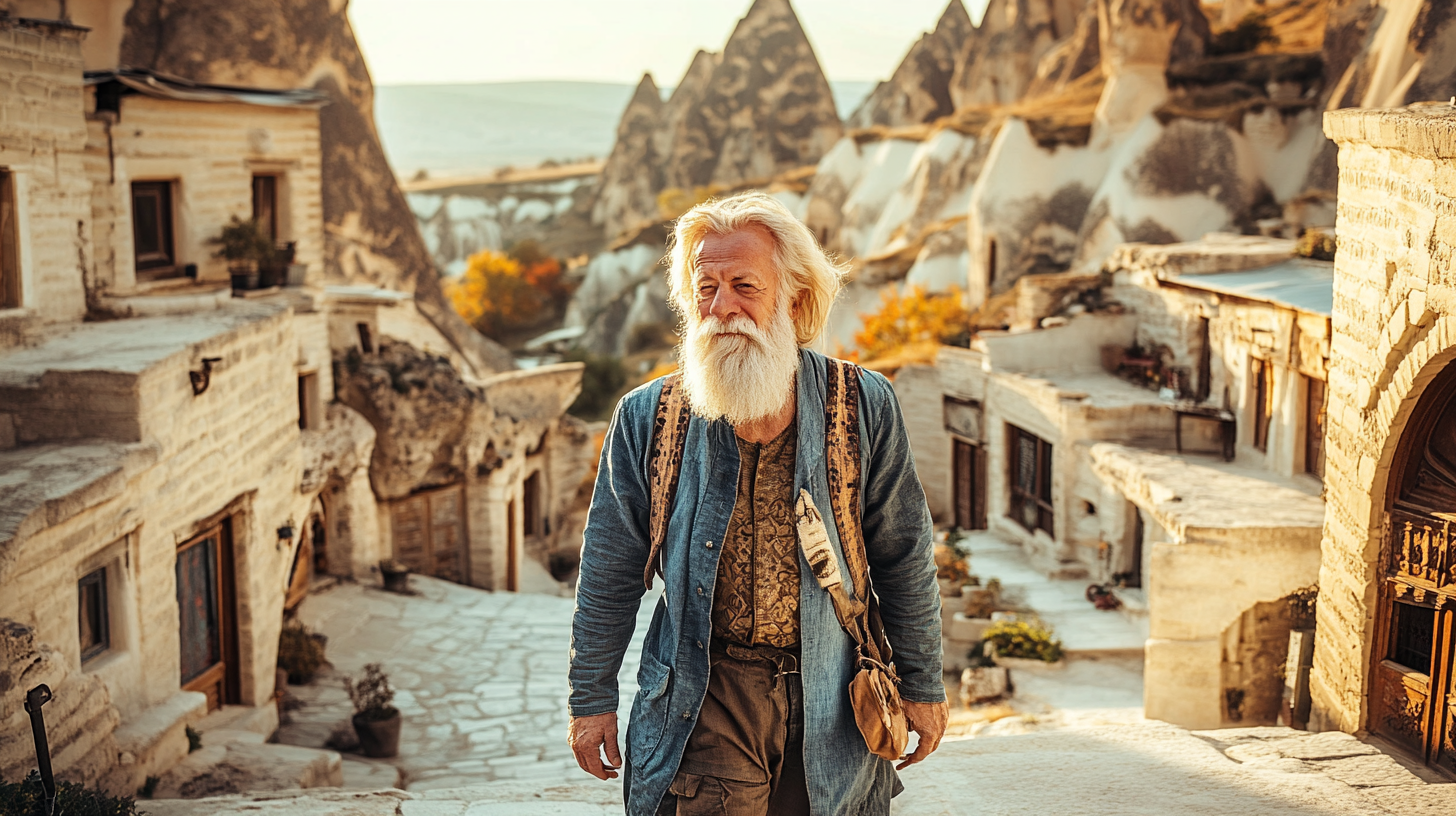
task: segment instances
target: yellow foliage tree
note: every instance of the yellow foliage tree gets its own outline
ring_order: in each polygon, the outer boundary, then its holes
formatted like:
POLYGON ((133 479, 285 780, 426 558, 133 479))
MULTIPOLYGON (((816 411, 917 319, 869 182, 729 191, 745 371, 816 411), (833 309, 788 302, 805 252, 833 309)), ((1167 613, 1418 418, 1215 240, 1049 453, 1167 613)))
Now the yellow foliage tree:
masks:
POLYGON ((445 282, 444 289, 454 309, 468 322, 484 334, 498 340, 503 340, 512 333, 536 327, 555 313, 570 294, 563 281, 560 263, 552 258, 530 254, 523 260, 501 252, 485 250, 470 257, 463 275, 445 282))
POLYGON ((961 291, 956 287, 945 293, 928 293, 922 286, 914 286, 909 294, 901 295, 893 289, 883 292, 879 312, 861 315, 863 329, 855 335, 855 341, 864 360, 873 360, 891 356, 917 344, 943 344, 967 337, 970 330, 970 315, 963 305, 961 291))

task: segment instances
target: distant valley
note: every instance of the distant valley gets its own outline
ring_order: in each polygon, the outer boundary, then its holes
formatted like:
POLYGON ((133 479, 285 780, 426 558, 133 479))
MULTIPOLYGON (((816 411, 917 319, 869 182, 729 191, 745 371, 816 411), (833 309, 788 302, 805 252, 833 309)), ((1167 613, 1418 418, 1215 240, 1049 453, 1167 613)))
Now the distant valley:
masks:
MULTIPOLYGON (((396 175, 407 180, 423 169, 433 176, 463 175, 505 166, 533 166, 549 158, 558 161, 588 157, 604 158, 612 149, 618 121, 636 85, 577 81, 536 81, 500 83, 433 85, 382 85, 376 88, 375 114, 382 141, 396 175)), ((840 117, 847 117, 872 88, 873 82, 831 82, 840 117)))

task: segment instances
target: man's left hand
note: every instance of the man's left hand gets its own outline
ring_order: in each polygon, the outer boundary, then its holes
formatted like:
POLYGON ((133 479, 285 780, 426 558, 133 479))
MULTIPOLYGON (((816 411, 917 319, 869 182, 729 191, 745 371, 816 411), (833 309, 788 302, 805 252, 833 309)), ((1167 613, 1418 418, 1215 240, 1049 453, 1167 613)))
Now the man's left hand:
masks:
POLYGON ((949 710, 947 702, 929 703, 919 703, 906 700, 902 702, 909 729, 920 735, 916 749, 900 763, 896 766, 896 770, 902 770, 928 757, 938 746, 945 732, 948 722, 949 710))

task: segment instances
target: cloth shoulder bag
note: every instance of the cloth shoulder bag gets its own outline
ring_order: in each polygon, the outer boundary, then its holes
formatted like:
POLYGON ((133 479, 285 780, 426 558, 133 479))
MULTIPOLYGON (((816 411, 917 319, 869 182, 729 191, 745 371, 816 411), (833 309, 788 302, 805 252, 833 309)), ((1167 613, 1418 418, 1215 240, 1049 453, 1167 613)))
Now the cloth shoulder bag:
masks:
MULTIPOLYGON (((859 416, 859 368, 849 362, 828 359, 828 390, 826 396, 826 452, 831 508, 850 575, 852 596, 846 586, 821 515, 807 490, 802 489, 795 508, 799 543, 819 585, 830 595, 838 620, 855 643, 859 669, 848 688, 857 724, 871 753, 892 762, 903 757, 908 743, 908 725, 898 689, 899 681, 892 661, 893 653, 884 632, 878 601, 870 581, 862 524, 859 416)), ((683 458, 689 413, 679 374, 667 377, 657 407, 649 461, 650 517, 650 551, 643 582, 650 590, 654 573, 661 574, 661 553, 683 458)))

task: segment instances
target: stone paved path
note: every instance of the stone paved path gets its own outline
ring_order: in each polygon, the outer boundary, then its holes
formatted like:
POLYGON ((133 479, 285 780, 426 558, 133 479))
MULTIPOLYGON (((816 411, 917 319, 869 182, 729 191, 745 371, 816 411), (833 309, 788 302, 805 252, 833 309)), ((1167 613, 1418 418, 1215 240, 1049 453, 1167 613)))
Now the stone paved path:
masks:
MULTIPOLYGON (((573 600, 534 594, 493 593, 417 576, 410 578, 415 596, 402 596, 355 584, 340 585, 306 599, 298 615, 310 628, 328 635, 327 656, 335 665, 308 686, 289 686, 289 693, 302 702, 279 732, 279 742, 321 748, 335 725, 346 722, 353 711, 341 683, 343 675, 359 676, 365 663, 381 662, 397 690, 396 703, 404 717, 399 756, 391 761, 403 771, 405 788, 417 791, 513 779, 561 779, 581 775, 566 743, 569 632, 573 600)), ((640 648, 653 605, 644 602, 634 640, 621 671, 622 713, 630 709, 640 648)))

